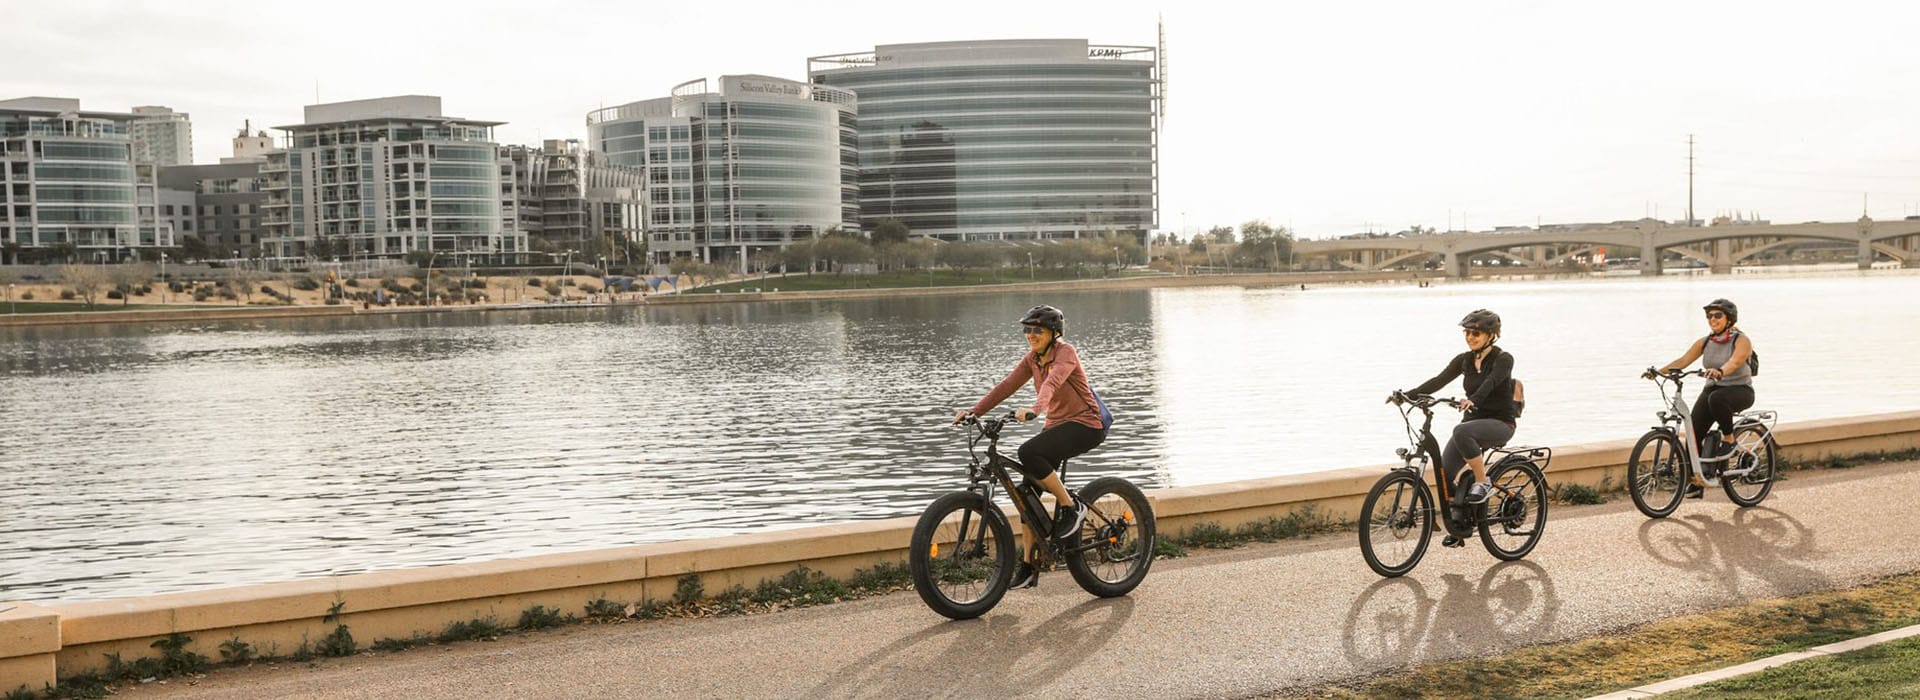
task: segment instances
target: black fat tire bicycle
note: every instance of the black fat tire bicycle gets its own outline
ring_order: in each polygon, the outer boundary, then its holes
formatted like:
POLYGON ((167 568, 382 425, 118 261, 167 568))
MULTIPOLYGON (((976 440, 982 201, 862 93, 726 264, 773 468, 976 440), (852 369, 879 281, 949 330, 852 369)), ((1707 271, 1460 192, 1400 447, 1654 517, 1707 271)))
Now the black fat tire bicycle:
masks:
MULTIPOLYGON (((952 619, 973 619, 992 609, 1007 592, 1018 557, 1018 547, 1010 521, 993 499, 996 489, 1011 494, 1016 513, 1040 538, 1038 568, 1051 561, 1063 561, 1078 585, 1097 597, 1115 597, 1129 594, 1147 575, 1154 554, 1155 522, 1151 504, 1138 486, 1114 476, 1094 479, 1076 492, 1076 498, 1089 507, 1078 536, 1065 542, 1051 535, 1052 522, 1041 498, 1044 489, 1027 479, 1016 485, 1011 476, 1020 472, 1018 463, 997 451, 998 434, 1012 419, 1012 413, 994 419, 967 418, 970 488, 941 495, 923 512, 914 529, 909 546, 909 567, 916 592, 933 611, 952 619), (988 441, 984 454, 976 448, 981 440, 988 441)), ((1058 468, 1064 480, 1067 465, 1058 468)))
POLYGON ((1378 575, 1389 578, 1404 575, 1416 566, 1429 547, 1436 519, 1453 541, 1462 543, 1477 533, 1488 552, 1502 561, 1517 561, 1531 552, 1544 534, 1548 508, 1544 469, 1551 459, 1550 447, 1503 447, 1487 450, 1488 474, 1494 490, 1485 503, 1467 504, 1462 498, 1474 475, 1464 468, 1453 482, 1439 474, 1440 447, 1431 433, 1432 407, 1441 404, 1459 407, 1458 400, 1396 392, 1411 445, 1395 452, 1404 462, 1377 481, 1369 490, 1362 507, 1358 534, 1365 563, 1378 575), (1428 489, 1426 466, 1437 465, 1433 489, 1428 489), (1418 430, 1411 424, 1411 413, 1417 409, 1425 415, 1418 430), (1435 507, 1436 502, 1448 504, 1443 510, 1435 507))
POLYGON ((1763 503, 1778 477, 1777 446, 1771 433, 1778 414, 1769 410, 1750 410, 1736 413, 1732 436, 1734 445, 1729 454, 1705 460, 1698 453, 1699 436, 1693 435, 1690 413, 1683 396, 1683 380, 1690 376, 1705 376, 1701 370, 1673 370, 1662 373, 1650 368, 1648 372, 1660 388, 1666 409, 1656 413, 1660 422, 1640 438, 1631 451, 1627 469, 1627 489, 1637 509, 1649 518, 1664 518, 1677 510, 1696 474, 1709 486, 1720 485, 1730 500, 1744 509, 1763 503), (1672 383, 1672 393, 1667 392, 1667 383, 1672 383))

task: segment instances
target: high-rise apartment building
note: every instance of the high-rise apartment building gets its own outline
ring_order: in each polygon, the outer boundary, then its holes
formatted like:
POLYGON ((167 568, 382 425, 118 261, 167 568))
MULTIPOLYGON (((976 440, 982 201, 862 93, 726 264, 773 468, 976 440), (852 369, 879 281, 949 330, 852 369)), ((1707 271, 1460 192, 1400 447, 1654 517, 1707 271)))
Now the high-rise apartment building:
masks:
POLYGON ((135 161, 129 127, 136 115, 82 110, 77 99, 31 97, 0 101, 0 245, 18 253, 8 255, 57 262, 69 260, 121 260, 147 249, 174 246, 173 231, 158 221, 155 165, 135 161))
POLYGON ((745 268, 749 257, 836 229, 857 231, 859 221, 855 119, 858 110, 853 94, 847 90, 758 75, 721 76, 717 91, 704 78, 680 84, 665 97, 594 111, 587 118, 590 145, 616 165, 644 170, 647 180, 647 237, 649 254, 657 265, 686 255, 745 268))
POLYGON ((161 166, 187 165, 193 163, 193 147, 190 118, 188 114, 176 112, 165 106, 141 106, 131 109, 136 118, 129 125, 129 133, 132 138, 135 160, 161 166))
POLYGON ((873 51, 810 58, 810 82, 852 91, 859 99, 860 221, 867 230, 890 218, 906 223, 914 234, 948 240, 1053 239, 1123 232, 1144 238, 1157 224, 1157 127, 1160 87, 1155 48, 1093 45, 1084 40, 1002 40, 876 46, 873 51))
POLYGON ((437 253, 442 264, 466 257, 478 262, 522 259, 527 250, 526 236, 518 228, 509 197, 515 165, 493 140, 492 128, 502 123, 443 116, 438 96, 391 97, 307 106, 303 124, 275 128, 285 133, 281 149, 268 153, 262 172, 266 180, 263 255, 282 258, 396 258, 418 250, 437 253))

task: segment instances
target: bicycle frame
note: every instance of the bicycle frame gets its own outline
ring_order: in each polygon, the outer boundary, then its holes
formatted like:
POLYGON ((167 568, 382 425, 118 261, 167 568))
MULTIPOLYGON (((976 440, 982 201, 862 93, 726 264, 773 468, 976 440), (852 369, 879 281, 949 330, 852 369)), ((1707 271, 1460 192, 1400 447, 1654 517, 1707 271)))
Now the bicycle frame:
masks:
MULTIPOLYGON (((1715 479, 1705 477, 1704 465, 1711 462, 1726 462, 1743 447, 1750 452, 1752 447, 1739 445, 1727 454, 1705 460, 1700 456, 1698 444, 1701 436, 1695 435, 1692 427, 1691 412, 1684 399, 1684 378, 1690 376, 1706 376, 1702 370, 1659 372, 1654 378, 1667 408, 1656 414, 1660 424, 1650 429, 1679 436, 1688 458, 1689 478, 1697 476, 1710 485, 1717 485, 1719 478, 1744 476, 1753 468, 1722 470, 1715 479), (1673 392, 1668 393, 1664 382, 1672 382, 1673 392)), ((1777 421, 1777 413, 1771 410, 1736 412, 1732 429, 1736 431, 1749 425, 1758 425, 1762 430, 1761 440, 1770 439, 1772 430, 1777 421)))
MULTIPOLYGON (((1098 548, 1104 543, 1098 540, 1067 547, 1058 543, 1052 535, 1052 520, 1048 516, 1041 495, 1041 487, 1025 478, 1016 486, 1010 475, 1020 471, 1020 463, 998 452, 997 448, 999 432, 1013 418, 1010 412, 1006 417, 995 419, 971 419, 968 444, 970 490, 980 494, 987 502, 992 503, 996 485, 1009 494, 1024 525, 1033 530, 1044 544, 1040 549, 1042 555, 1060 558, 1098 548), (988 444, 983 456, 977 444, 984 439, 988 444)), ((1068 466, 1063 461, 1057 473, 1064 482, 1068 466)), ((962 517, 962 529, 969 527, 968 515, 962 517)), ((985 534, 983 528, 980 537, 983 543, 985 534)))
MULTIPOLYGON (((1433 484, 1436 494, 1436 507, 1442 510, 1441 523, 1448 534, 1461 539, 1471 536, 1474 528, 1483 521, 1497 522, 1485 513, 1484 504, 1470 504, 1463 508, 1456 508, 1455 497, 1457 475, 1444 475, 1439 445, 1430 428, 1433 418, 1432 406, 1442 404, 1459 407, 1458 399, 1407 395, 1400 408, 1412 448, 1398 448, 1395 453, 1404 461, 1400 469, 1415 472, 1422 483, 1428 483, 1425 474, 1427 464, 1435 465, 1433 484), (1412 425, 1411 414, 1415 409, 1423 412, 1423 422, 1417 430, 1412 425)), ((1490 469, 1511 459, 1535 460, 1543 456, 1550 462, 1552 449, 1543 447, 1490 448, 1484 454, 1490 469)))

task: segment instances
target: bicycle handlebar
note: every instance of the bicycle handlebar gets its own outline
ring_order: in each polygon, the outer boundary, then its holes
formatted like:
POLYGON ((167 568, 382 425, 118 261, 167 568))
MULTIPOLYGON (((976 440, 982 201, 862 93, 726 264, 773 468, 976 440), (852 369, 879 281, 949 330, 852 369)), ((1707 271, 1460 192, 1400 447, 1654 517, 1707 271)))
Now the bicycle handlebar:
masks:
POLYGON ((1399 401, 1411 404, 1417 408, 1426 409, 1436 405, 1443 404, 1456 408, 1461 408, 1460 399, 1448 397, 1435 397, 1431 395, 1412 393, 1396 390, 1391 397, 1399 401))
POLYGON ((1668 370, 1663 372, 1654 367, 1648 367, 1641 376, 1651 379, 1665 379, 1669 381, 1676 381, 1687 376, 1705 376, 1705 371, 1700 369, 1688 370, 1668 370))

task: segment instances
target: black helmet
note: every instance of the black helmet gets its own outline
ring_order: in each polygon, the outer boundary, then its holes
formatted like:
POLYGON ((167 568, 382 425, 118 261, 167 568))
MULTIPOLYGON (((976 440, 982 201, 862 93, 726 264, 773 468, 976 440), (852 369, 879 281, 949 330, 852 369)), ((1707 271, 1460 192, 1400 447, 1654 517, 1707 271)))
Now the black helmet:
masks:
POLYGON ((1501 332, 1501 318, 1491 310, 1479 309, 1468 313, 1459 323, 1462 328, 1478 330, 1492 336, 1498 336, 1501 332))
POLYGON ((1064 335, 1064 330, 1066 318, 1063 312, 1054 307, 1046 305, 1039 305, 1030 309, 1021 320, 1020 324, 1026 326, 1039 326, 1052 330, 1056 336, 1064 335))
POLYGON ((1738 313, 1737 306, 1732 302, 1723 298, 1718 298, 1703 307, 1703 311, 1719 310, 1727 316, 1730 325, 1738 322, 1738 313))

